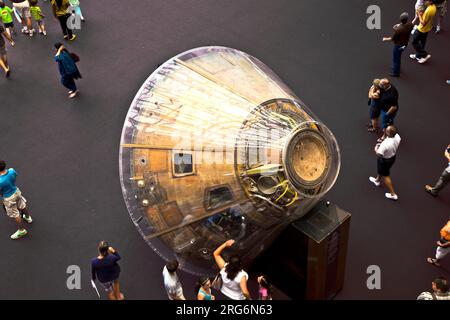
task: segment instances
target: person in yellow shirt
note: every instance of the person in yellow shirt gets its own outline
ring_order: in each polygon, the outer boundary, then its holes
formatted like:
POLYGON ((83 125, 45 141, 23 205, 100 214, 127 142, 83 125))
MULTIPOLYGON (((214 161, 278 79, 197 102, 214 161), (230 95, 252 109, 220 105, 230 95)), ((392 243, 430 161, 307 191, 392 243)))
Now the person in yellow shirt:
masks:
POLYGON ((433 20, 436 14, 437 9, 435 3, 439 0, 428 0, 424 3, 426 4, 426 9, 419 17, 420 22, 418 27, 413 32, 413 37, 412 44, 417 54, 411 54, 410 57, 416 60, 422 64, 428 61, 432 57, 425 49, 428 33, 432 30, 433 26, 433 20))

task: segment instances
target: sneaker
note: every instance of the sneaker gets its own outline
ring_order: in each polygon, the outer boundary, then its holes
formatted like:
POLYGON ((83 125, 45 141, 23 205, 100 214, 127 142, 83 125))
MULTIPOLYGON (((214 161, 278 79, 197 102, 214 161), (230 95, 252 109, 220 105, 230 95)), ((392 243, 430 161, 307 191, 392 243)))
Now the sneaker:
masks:
POLYGON ((45 36, 47 36, 47 32, 45 31, 44 31, 41 33, 45 36))
POLYGON ((80 92, 77 90, 69 94, 69 99, 71 99, 75 97, 80 92))
POLYGON ((73 34, 71 38, 67 40, 71 41, 75 40, 77 36, 74 34, 73 34))
POLYGON ((377 179, 373 177, 369 177, 369 181, 373 183, 375 186, 379 187, 381 184, 381 182, 377 180, 377 179))
POLYGON ((43 31, 39 29, 39 34, 42 34, 43 32, 43 31))
POLYGON ((32 217, 28 215, 23 215, 22 218, 24 220, 29 224, 31 224, 33 221, 32 217))
POLYGON ((36 31, 33 29, 29 31, 29 36, 32 37, 36 31))
POLYGON ((437 24, 435 33, 437 34, 441 31, 441 27, 439 24, 438 26, 437 24))
POLYGON ((27 27, 23 27, 21 30, 22 33, 24 33, 28 34, 29 32, 27 27))
POLYGON ((427 62, 431 57, 431 55, 429 54, 424 58, 417 59, 419 60, 417 61, 421 64, 423 64, 427 62))
POLYGON ((416 59, 416 54, 411 54, 408 56, 412 59, 416 59))
POLYGON ((398 198, 397 194, 392 195, 391 193, 385 193, 386 198, 393 200, 398 200, 398 198))
POLYGON ((63 39, 64 38, 66 40, 70 37, 68 35, 64 35, 63 39))
POLYGON ((27 234, 27 230, 25 229, 21 229, 23 230, 17 230, 12 236, 11 234, 11 239, 14 240, 15 240, 19 239, 23 237, 27 234))

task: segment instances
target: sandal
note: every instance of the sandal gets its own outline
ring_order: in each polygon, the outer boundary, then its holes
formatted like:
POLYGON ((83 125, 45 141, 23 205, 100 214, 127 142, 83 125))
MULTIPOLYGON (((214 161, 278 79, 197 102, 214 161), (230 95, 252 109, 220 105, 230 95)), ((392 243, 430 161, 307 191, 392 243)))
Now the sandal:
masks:
POLYGON ((440 267, 441 266, 439 262, 438 263, 437 259, 429 258, 427 258, 427 262, 437 267, 440 267))

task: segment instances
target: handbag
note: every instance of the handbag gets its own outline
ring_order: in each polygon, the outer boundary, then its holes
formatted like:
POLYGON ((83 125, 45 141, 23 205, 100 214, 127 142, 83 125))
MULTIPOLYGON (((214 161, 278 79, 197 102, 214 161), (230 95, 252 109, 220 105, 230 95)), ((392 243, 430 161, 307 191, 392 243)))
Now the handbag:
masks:
POLYGON ((70 55, 74 62, 76 63, 80 61, 80 59, 78 55, 72 52, 71 54, 70 52, 70 55))
POLYGON ((219 272, 215 277, 210 286, 216 290, 220 291, 222 287, 223 282, 222 279, 220 272, 219 272))

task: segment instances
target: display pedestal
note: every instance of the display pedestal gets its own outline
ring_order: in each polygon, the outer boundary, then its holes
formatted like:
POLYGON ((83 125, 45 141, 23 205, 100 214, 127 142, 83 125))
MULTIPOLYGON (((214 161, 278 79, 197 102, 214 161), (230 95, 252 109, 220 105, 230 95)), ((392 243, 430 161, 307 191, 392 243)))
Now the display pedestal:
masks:
POLYGON ((264 254, 256 260, 251 269, 251 274, 266 274, 272 284, 292 299, 301 300, 320 300, 331 299, 342 289, 344 280, 347 248, 351 215, 335 205, 325 201, 321 201, 304 217, 291 223, 264 254))

